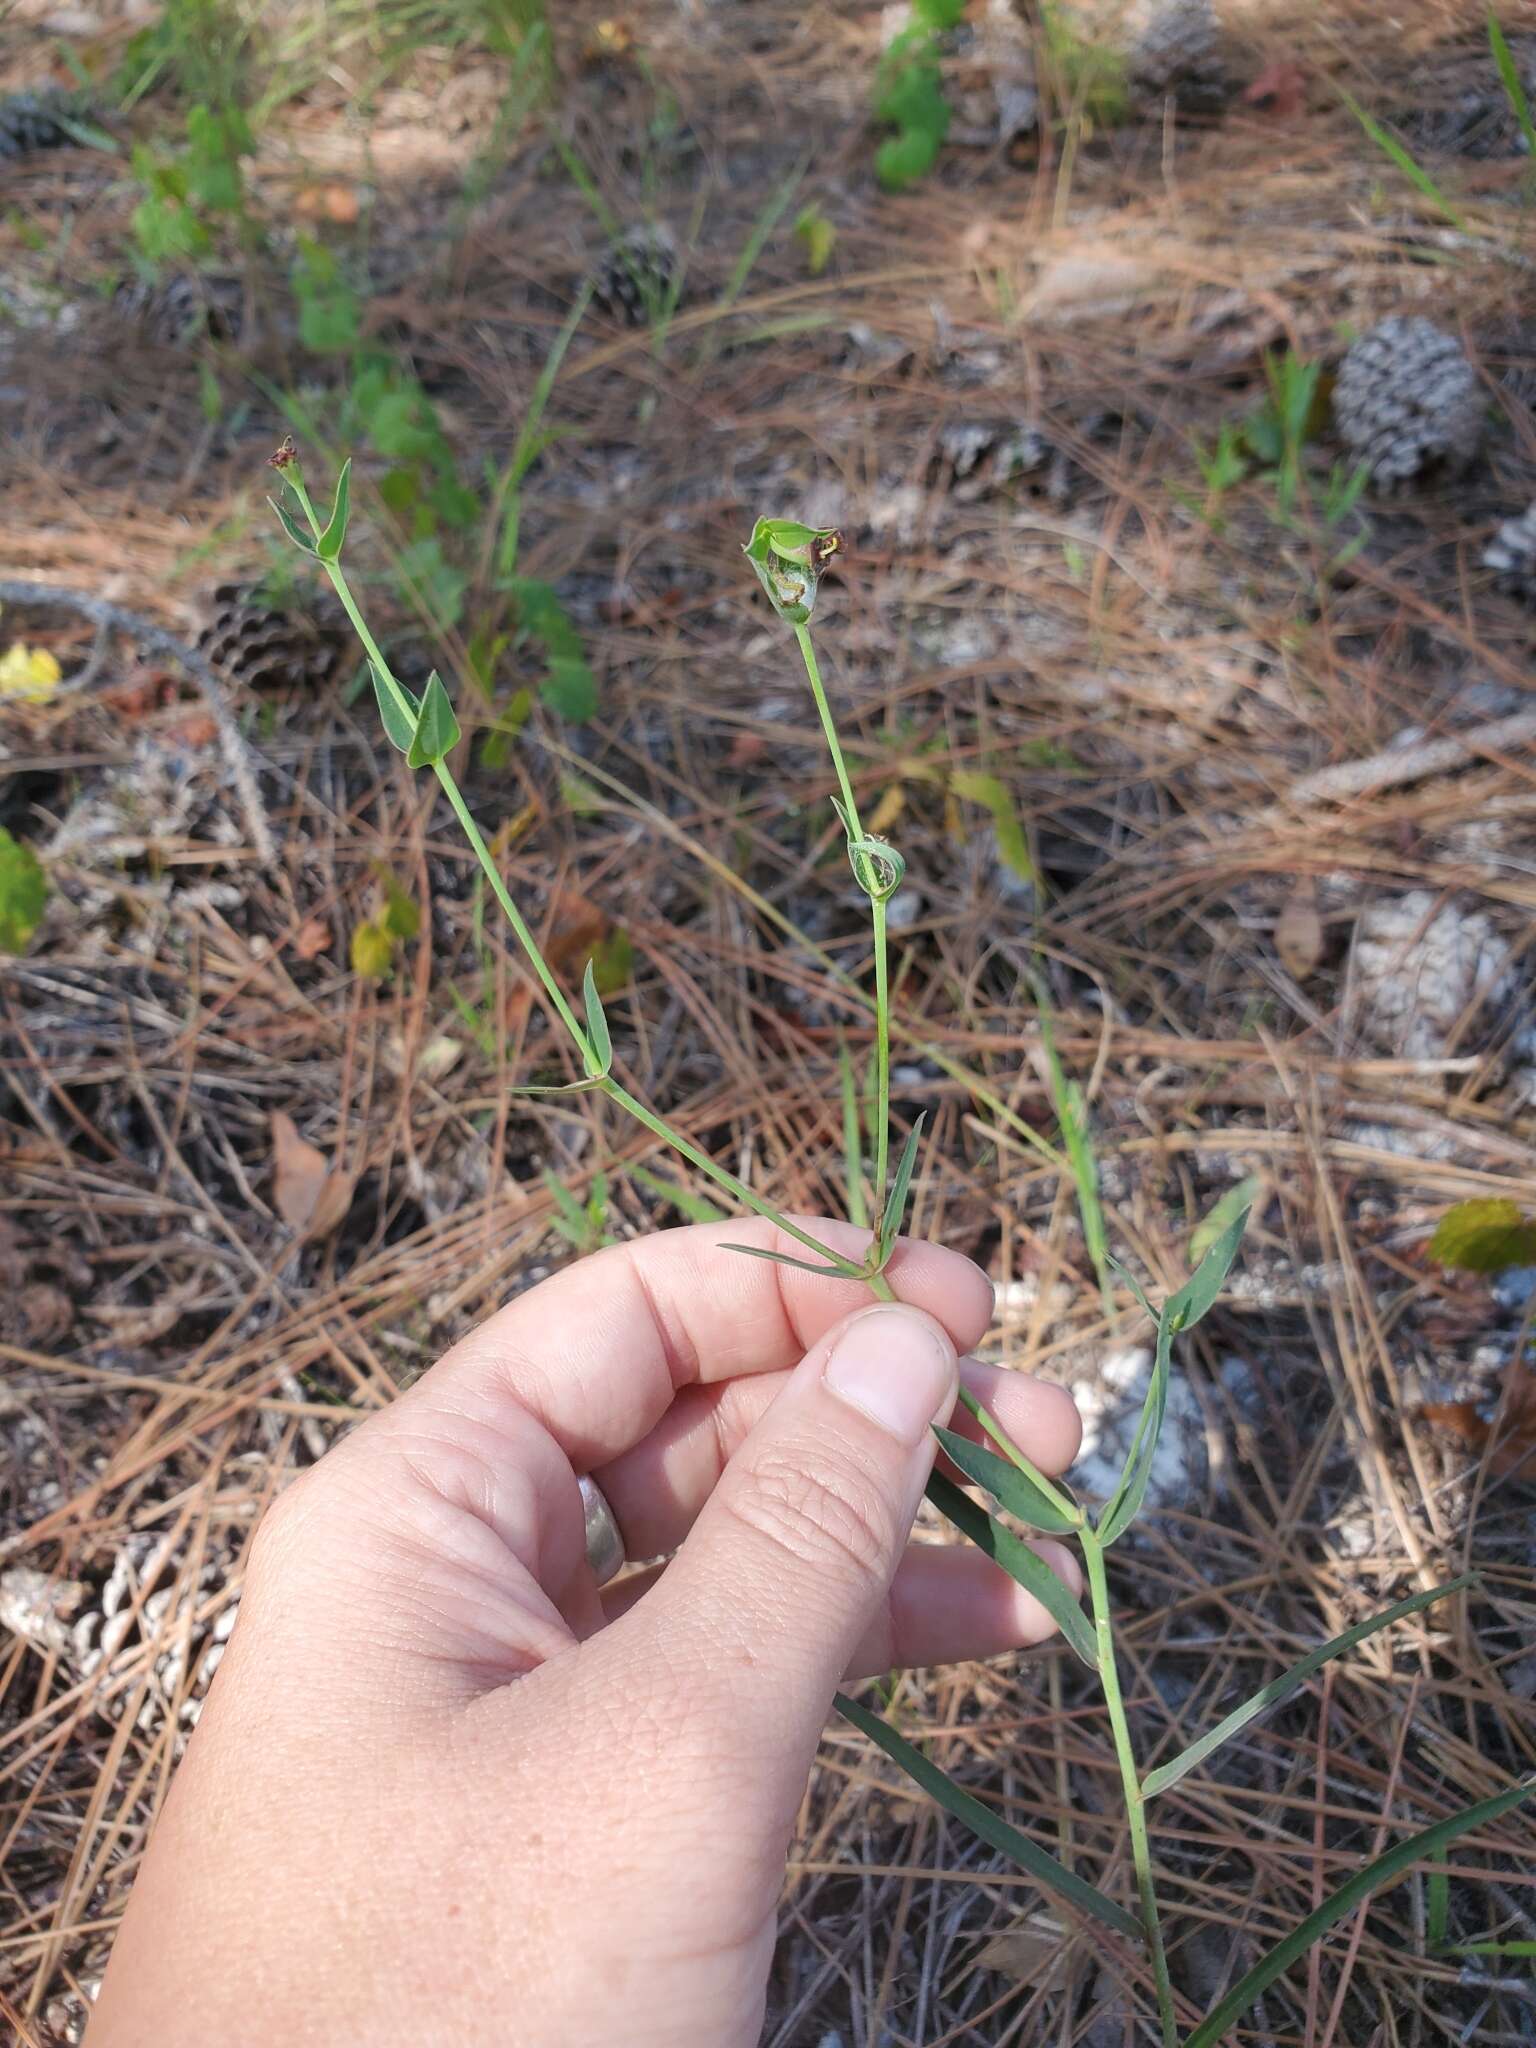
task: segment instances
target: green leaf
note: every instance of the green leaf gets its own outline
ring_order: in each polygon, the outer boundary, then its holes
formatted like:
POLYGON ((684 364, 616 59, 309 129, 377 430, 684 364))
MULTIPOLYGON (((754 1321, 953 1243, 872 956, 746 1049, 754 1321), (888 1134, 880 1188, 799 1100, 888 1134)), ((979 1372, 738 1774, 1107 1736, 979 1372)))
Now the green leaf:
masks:
POLYGON ((935 1426, 935 1433, 945 1452, 965 1476, 994 1496, 1006 1512, 1027 1525, 1047 1534, 1070 1534, 1076 1526, 1070 1518, 1056 1507, 1024 1472, 991 1451, 949 1429, 935 1426))
POLYGON ((596 678, 583 655, 552 657, 545 677, 539 685, 539 694, 548 707, 568 723, 586 723, 597 714, 599 699, 596 678))
POLYGON ((1026 1544, 947 1478, 936 1472, 930 1475, 926 1490, 928 1499, 972 1542, 1037 1599, 1056 1622, 1067 1644, 1091 1670, 1099 1670, 1098 1646, 1093 1626, 1066 1586, 1041 1558, 1026 1544))
POLYGON ((1125 1910, 960 1786, 880 1717, 840 1693, 834 1703, 841 1714, 887 1755, 940 1806, 968 1826, 977 1836, 1015 1862, 1041 1884, 1085 1914, 1131 1939, 1140 1941, 1139 1923, 1125 1910))
POLYGON ((315 552, 322 561, 334 561, 339 558, 345 539, 349 517, 351 457, 347 457, 338 478, 331 515, 315 546, 315 552))
POLYGON ((407 765, 414 768, 439 764, 459 741, 461 730, 440 675, 434 669, 429 677, 418 713, 414 732, 407 754, 407 765))
POLYGON ((604 1078, 611 1071, 613 1060, 611 1036, 596 982, 593 964, 589 958, 584 974, 583 991, 588 1036, 594 1061, 589 1070, 592 1078, 604 1078))
POLYGON ((1468 1573, 1438 1587, 1415 1594, 1355 1626, 1312 1651, 1206 1731, 1174 1759, 1147 1774, 1143 1787, 1146 1797, 1153 1797, 1175 1784, 1207 1756, 1272 1707, 1289 1697, 1308 1677, 1332 1659, 1355 1647, 1360 1641, 1476 1582, 1468 1573))
POLYGON ((421 909, 388 870, 380 869, 380 879, 384 892, 386 905, 381 922, 386 931, 403 942, 409 942, 417 936, 421 923, 421 909))
POLYGON ((704 1196, 682 1184, 656 1173, 637 1163, 628 1168, 630 1178, 659 1199, 670 1204, 692 1224, 710 1224, 725 1220, 726 1212, 704 1196))
POLYGON ((1512 1267, 1536 1262, 1536 1221, 1528 1220, 1514 1201, 1506 1198, 1477 1198, 1458 1203, 1443 1215, 1429 1244, 1430 1255, 1447 1266, 1480 1273, 1498 1273, 1512 1267))
POLYGON ((1428 1872, 1426 1883, 1426 1949, 1433 1953, 1443 1948, 1447 1941, 1449 1926, 1449 1878, 1444 1870, 1428 1872))
POLYGON ((819 1276, 844 1278, 859 1277, 857 1268, 835 1265, 818 1265, 778 1251, 727 1242, 721 1248, 759 1259, 787 1266, 819 1276))
POLYGON ((825 270, 835 249, 837 238, 836 225, 814 204, 803 209, 794 223, 793 233, 805 252, 806 267, 810 276, 817 277, 825 270))
POLYGON ((1189 1281, 1166 1302, 1159 1317, 1151 1381, 1133 1442, 1119 1481, 1097 1524, 1099 1540, 1106 1547, 1116 1541, 1138 1514, 1150 1479, 1152 1463, 1165 1417, 1173 1336, 1198 1322, 1217 1299, 1237 1251, 1250 1212, 1245 1208, 1222 1232, 1189 1281))
POLYGON ((1536 1792, 1536 1779, 1510 1788, 1400 1842, 1351 1877, 1244 1976, 1187 2037, 1183 2048, 1219 2048, 1229 2028, 1263 1992, 1334 1925, 1365 1899, 1419 1862, 1436 1857, 1457 1837, 1501 1816, 1536 1792))
POLYGON ((1536 127, 1533 123, 1531 107, 1520 72, 1497 16, 1490 8, 1487 27, 1488 41, 1507 97, 1523 133, 1532 161, 1536 165, 1536 127))
POLYGON ((0 827, 0 953, 19 955, 25 950, 41 921, 48 894, 48 884, 45 872, 30 848, 15 838, 7 829, 0 827))
POLYGON ((369 666, 379 713, 387 738, 396 749, 407 755, 413 743, 421 707, 415 695, 397 682, 390 688, 378 668, 370 661, 369 666), (409 710, 405 710, 397 699, 395 692, 409 710))
POLYGON ((316 555, 316 548, 313 540, 286 507, 276 500, 269 497, 269 502, 294 545, 310 556, 316 555))
POLYGON ((1219 1296, 1228 1272, 1234 1260, 1250 1214, 1245 1206, 1221 1232, 1190 1279, 1164 1304, 1163 1319, 1173 1334, 1184 1331, 1200 1321, 1219 1296))
POLYGON ((951 787, 957 796, 980 805, 991 814, 999 858, 1021 880, 1032 885, 1039 883, 1038 872, 1030 856, 1024 827, 1007 787, 996 775, 974 770, 958 770, 951 775, 951 787))
POLYGON ((926 1115, 925 1111, 917 1117, 903 1148, 882 1210, 879 1236, 882 1264, 889 1259, 900 1231, 926 1115))
POLYGON ((1227 1228, 1239 1214, 1250 1212, 1264 1185, 1262 1176, 1252 1175, 1243 1179, 1221 1196, 1196 1226, 1190 1237, 1188 1254, 1191 1264, 1197 1264, 1209 1252, 1227 1228))

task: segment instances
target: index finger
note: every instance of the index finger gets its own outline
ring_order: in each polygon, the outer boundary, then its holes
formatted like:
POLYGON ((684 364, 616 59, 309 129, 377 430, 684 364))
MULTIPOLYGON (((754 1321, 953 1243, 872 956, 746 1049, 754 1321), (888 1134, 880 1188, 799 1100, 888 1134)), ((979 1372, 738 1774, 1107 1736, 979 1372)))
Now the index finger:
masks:
MULTIPOLYGON (((650 1433, 682 1387, 788 1370, 830 1329, 871 1300, 867 1283, 817 1275, 724 1249, 731 1242, 798 1255, 804 1248, 763 1218, 674 1229, 609 1248, 567 1268, 500 1310, 449 1352, 412 1390, 405 1401, 479 1410, 509 1401, 543 1425, 579 1474, 611 1461, 650 1433)), ((962 1354, 981 1340, 992 1313, 992 1286, 972 1260, 943 1246, 902 1239, 885 1274, 897 1298, 935 1316, 962 1354)), ((863 1257, 870 1234, 844 1222, 798 1217, 793 1219, 845 1256, 863 1257)))

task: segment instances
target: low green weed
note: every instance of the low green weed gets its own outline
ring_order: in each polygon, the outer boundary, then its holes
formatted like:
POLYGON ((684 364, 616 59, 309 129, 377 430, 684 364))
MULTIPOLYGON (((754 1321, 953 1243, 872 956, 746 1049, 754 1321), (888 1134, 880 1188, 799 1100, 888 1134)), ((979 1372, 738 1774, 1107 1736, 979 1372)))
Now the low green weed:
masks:
POLYGON ((895 37, 882 56, 875 83, 873 105, 877 120, 894 130, 877 148, 875 166, 879 182, 889 191, 902 191, 931 171, 948 132, 952 111, 944 94, 939 56, 941 36, 957 27, 964 15, 964 0, 913 0, 911 23, 895 37))
MULTIPOLYGON (((1149 1820, 1157 1799, 1337 1658, 1387 1627, 1468 1589, 1469 1576, 1418 1592, 1312 1649, 1154 1769, 1141 1768, 1122 1687, 1107 1569, 1108 1552, 1133 1526, 1146 1498, 1168 1402, 1174 1347, 1217 1303, 1249 1218, 1246 1206, 1220 1224, 1207 1218, 1204 1253, 1188 1278, 1156 1309, 1135 1279, 1108 1257, 1086 1103, 1059 1069, 1042 1005, 1048 1056, 1072 1176, 1101 1275, 1116 1274, 1154 1325, 1153 1360, 1144 1404, 1124 1466, 1105 1501, 1095 1510, 1037 1470, 972 1394, 960 1394, 987 1441, 936 1429, 938 1444, 982 1499, 935 1471, 927 1494, 943 1515, 1047 1608, 1068 1647, 1098 1683, 1114 1745, 1136 1880, 1134 1910, 1093 1880, 1111 1880, 1112 1859, 1096 1870, 1080 1839, 1071 1867, 956 1784, 894 1726, 854 1700, 839 1695, 838 1709, 940 1804, 1084 1922, 1092 1921, 1145 1953, 1163 2048, 1216 2048, 1271 1984, 1376 1891, 1531 1796, 1536 1781, 1520 1781, 1353 1866, 1337 1887, 1183 2032, 1168 1971, 1149 1820), (1075 1540, 1082 1557, 1090 1608, 1086 1613, 1018 1530, 1075 1540)), ((517 1093, 600 1096, 635 1119, 739 1205, 771 1220, 797 1252, 734 1244, 724 1249, 866 1284, 877 1299, 895 1298, 887 1275, 916 1171, 924 1118, 915 1119, 892 1164, 890 1078, 892 1015, 887 908, 906 871, 899 849, 866 827, 810 632, 820 575, 843 546, 838 533, 783 519, 758 519, 743 551, 774 612, 796 643, 839 793, 832 799, 853 878, 869 912, 874 1036, 871 1072, 857 1076, 845 1051, 839 1062, 849 1211, 870 1240, 858 1258, 831 1248, 718 1163, 627 1089, 621 1079, 594 962, 588 962, 577 1007, 561 984, 509 889, 447 763, 461 732, 443 680, 433 673, 419 697, 403 688, 362 615, 342 565, 350 505, 346 467, 324 514, 313 503, 290 443, 273 458, 287 493, 277 512, 291 540, 323 568, 364 646, 384 734, 412 769, 429 771, 454 814, 569 1045, 574 1076, 517 1093), (867 1163, 874 1201, 863 1195, 867 1163)), ((555 1228, 581 1251, 596 1242, 606 1223, 607 1184, 596 1176, 586 1205, 549 1176, 555 1228)), ((1295 431, 1302 379, 1280 411, 1295 431)))

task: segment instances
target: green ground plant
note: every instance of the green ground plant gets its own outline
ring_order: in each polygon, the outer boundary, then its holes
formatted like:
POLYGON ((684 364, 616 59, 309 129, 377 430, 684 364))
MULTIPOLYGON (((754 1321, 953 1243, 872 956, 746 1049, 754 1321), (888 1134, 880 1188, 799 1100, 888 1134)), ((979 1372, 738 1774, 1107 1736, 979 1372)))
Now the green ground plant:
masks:
MULTIPOLYGON (((987 1443, 937 1428, 937 1441, 954 1469, 985 1496, 985 1504, 937 1469, 928 1496, 954 1526, 1047 1607, 1070 1650, 1099 1683, 1118 1763, 1136 1880, 1134 1911, 959 1787, 895 1727, 856 1701, 839 1695, 838 1709, 941 1805, 1058 1899, 1074 1921, 1095 1923, 1146 1955, 1163 2048, 1216 2048, 1267 1987, 1370 1895, 1531 1795, 1536 1782, 1520 1782, 1407 1838, 1360 1867, 1186 2030, 1168 1968, 1148 1816, 1157 1799, 1331 1661, 1380 1631, 1468 1588, 1470 1576, 1418 1592, 1317 1646, 1177 1753, 1145 1769, 1137 1756, 1120 1676, 1106 1561, 1143 1509, 1167 1407, 1174 1346, 1216 1303, 1248 1222, 1246 1206, 1225 1220, 1208 1218, 1207 1248, 1191 1276, 1156 1309, 1129 1272, 1113 1268, 1156 1328, 1147 1394, 1125 1463, 1105 1503, 1092 1510, 1035 1468, 975 1397, 961 1393, 987 1443), (1020 1531, 1076 1541, 1082 1557, 1090 1605, 1085 1613, 1020 1531)), ((611 1035, 592 963, 586 969, 578 1014, 510 893, 447 762, 462 735, 448 692, 435 672, 418 698, 400 684, 359 609, 341 562, 349 519, 350 465, 342 468, 328 512, 316 510, 290 442, 273 459, 291 501, 274 507, 290 539, 323 568, 365 648, 385 735, 411 768, 429 770, 449 803, 539 985, 570 1043, 579 1074, 518 1091, 537 1094, 595 1091, 635 1118, 739 1204, 774 1222, 798 1251, 734 1245, 729 1250, 867 1284, 879 1299, 894 1299, 888 1275, 917 1161, 923 1118, 916 1119, 891 1167, 890 1060, 892 1029, 886 909, 905 872, 901 854, 866 829, 809 630, 822 570, 841 551, 841 535, 792 521, 760 518, 744 548, 747 560, 797 646, 831 759, 848 861, 870 913, 874 1028, 873 1073, 862 1086, 845 1049, 840 1062, 849 1218, 870 1235, 862 1258, 841 1253, 786 1217, 628 1091, 617 1076, 611 1035), (873 1126, 872 1201, 867 1199, 862 1153, 866 1103, 873 1126)), ((1086 1113, 1051 1052, 1053 1085, 1086 1228, 1097 1233, 1101 1270, 1108 1267, 1086 1113)), ((608 1187, 599 1174, 584 1205, 552 1180, 557 1229, 587 1250, 604 1229, 608 1187)))
POLYGON ((902 191, 931 171, 950 127, 951 108, 944 94, 939 58, 941 36, 958 26, 964 14, 964 0, 913 0, 910 23, 893 39, 883 55, 875 82, 873 106, 876 119, 894 131, 878 146, 874 168, 881 184, 889 191, 902 191))

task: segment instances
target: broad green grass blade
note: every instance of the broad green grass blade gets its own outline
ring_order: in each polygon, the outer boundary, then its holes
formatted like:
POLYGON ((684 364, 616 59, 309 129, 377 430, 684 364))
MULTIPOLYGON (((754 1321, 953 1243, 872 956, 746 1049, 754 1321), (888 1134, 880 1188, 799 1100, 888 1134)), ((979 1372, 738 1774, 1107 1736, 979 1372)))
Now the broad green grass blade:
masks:
POLYGON ((1455 1838, 1503 1815, 1536 1792, 1536 1779, 1512 1787, 1399 1843, 1356 1873, 1251 1969, 1186 2039, 1184 2048, 1219 2048, 1229 2028, 1259 1996, 1333 1926, 1369 1896, 1422 1861, 1438 1856, 1455 1838))
POLYGON ((1131 1915, 974 1797, 953 1783, 948 1776, 881 1718, 840 1693, 834 1700, 839 1712, 889 1756, 940 1805, 991 1846, 1009 1857, 1041 1884, 1094 1919, 1139 1943, 1142 1931, 1131 1915))
POLYGON ((1150 1798, 1170 1788, 1215 1750, 1259 1716, 1294 1692, 1312 1673, 1378 1631, 1473 1584, 1474 1576, 1468 1573, 1438 1587, 1411 1596, 1350 1629, 1311 1652, 1240 1705, 1168 1763, 1150 1772, 1144 1780, 1143 1793, 1150 1798))
POLYGON ((1066 1642, 1090 1669, 1098 1671, 1098 1647, 1093 1625, 1066 1587, 1028 1545, 990 1515, 961 1489, 938 1472, 931 1474, 927 1486, 927 1497, 960 1531, 1039 1601, 1058 1625, 1066 1642))
POLYGON ((1347 105, 1370 139, 1423 195, 1428 198, 1451 223, 1464 232, 1470 232, 1465 216, 1449 202, 1427 171, 1420 165, 1403 144, 1371 116, 1348 92, 1341 93, 1347 105))
POLYGON ((1047 1534, 1068 1534, 1078 1525, 1051 1501, 1032 1479, 996 1454, 947 1428, 935 1427, 935 1434, 949 1458, 968 1478, 994 1496, 1006 1512, 1027 1525, 1047 1534))
POLYGON ((1497 16, 1490 10, 1488 20, 1488 37, 1492 53, 1507 97, 1523 132, 1532 161, 1536 166, 1536 132, 1529 100, 1520 72, 1497 16))
POLYGON ((1173 1333, 1185 1331, 1201 1320, 1218 1298, 1239 1246, 1249 1218, 1250 1209, 1245 1205, 1219 1234, 1190 1279, 1164 1304, 1163 1317, 1173 1333))
POLYGON ((1426 1948, 1431 1953, 1438 1951, 1447 1942, 1449 1923, 1449 1881, 1447 1873, 1442 1870, 1428 1873, 1426 1884, 1426 1948))

